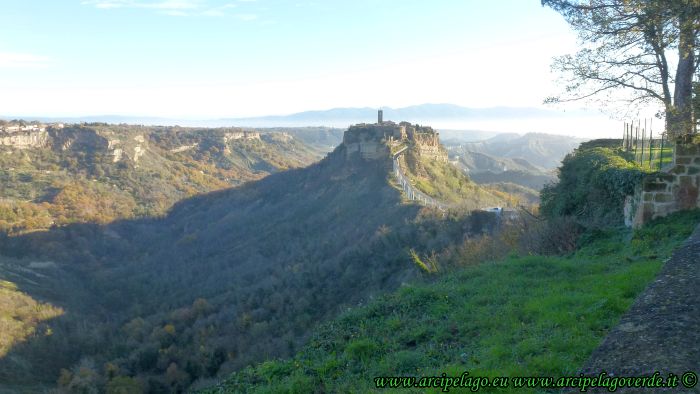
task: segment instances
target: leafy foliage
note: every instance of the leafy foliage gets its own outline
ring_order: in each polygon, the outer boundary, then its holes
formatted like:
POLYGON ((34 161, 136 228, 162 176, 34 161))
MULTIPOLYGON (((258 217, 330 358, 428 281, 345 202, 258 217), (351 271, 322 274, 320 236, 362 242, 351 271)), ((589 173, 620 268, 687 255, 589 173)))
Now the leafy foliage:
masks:
POLYGON ((546 185, 541 192, 541 211, 544 216, 550 219, 563 216, 573 216, 581 223, 585 225, 620 225, 623 221, 623 208, 625 197, 633 194, 636 186, 641 182, 644 172, 636 163, 626 160, 621 151, 608 148, 595 147, 590 149, 579 149, 565 157, 559 170, 559 182, 552 184, 546 185))
POLYGON ((33 335, 51 335, 52 331, 50 327, 43 322, 65 313, 62 309, 46 303, 39 302, 21 291, 17 287, 14 283, 0 279, 0 299, 3 301, 0 304, 0 339, 0 357, 4 357, 15 343, 26 340, 33 335))

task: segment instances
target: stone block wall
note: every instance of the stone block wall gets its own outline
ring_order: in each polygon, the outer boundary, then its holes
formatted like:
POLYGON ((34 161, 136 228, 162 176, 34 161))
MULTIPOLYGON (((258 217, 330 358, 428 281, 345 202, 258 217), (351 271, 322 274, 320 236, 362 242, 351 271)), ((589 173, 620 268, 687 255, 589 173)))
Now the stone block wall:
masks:
POLYGON ((658 217, 662 217, 677 211, 696 208, 700 208, 700 144, 687 143, 676 145, 674 156, 674 165, 666 172, 648 176, 644 179, 640 188, 632 200, 627 202, 625 211, 626 217, 626 222, 634 227, 639 227, 650 220, 658 217))
POLYGON ((346 157, 350 157, 354 154, 359 154, 364 160, 375 160, 385 158, 389 156, 389 149, 387 145, 376 141, 359 141, 361 142, 349 143, 345 143, 346 157))

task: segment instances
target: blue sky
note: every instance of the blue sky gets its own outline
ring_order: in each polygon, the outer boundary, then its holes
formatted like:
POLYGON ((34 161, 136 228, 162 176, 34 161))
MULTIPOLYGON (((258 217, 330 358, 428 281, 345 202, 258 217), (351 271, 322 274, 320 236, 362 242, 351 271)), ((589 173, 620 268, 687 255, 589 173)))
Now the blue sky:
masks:
POLYGON ((575 37, 559 14, 541 6, 538 0, 444 0, 426 1, 398 0, 307 1, 259 0, 42 0, 0 1, 0 108, 4 114, 63 116, 114 114, 196 118, 235 117, 291 113, 305 110, 361 106, 403 106, 432 102, 442 102, 474 107, 505 106, 541 106, 543 98, 557 91, 549 66, 552 57, 576 50, 575 37))

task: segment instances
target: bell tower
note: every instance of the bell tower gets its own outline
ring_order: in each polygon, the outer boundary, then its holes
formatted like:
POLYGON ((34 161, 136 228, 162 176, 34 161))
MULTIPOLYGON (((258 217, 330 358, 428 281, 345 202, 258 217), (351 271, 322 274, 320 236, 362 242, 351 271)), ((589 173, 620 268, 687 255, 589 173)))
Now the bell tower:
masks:
POLYGON ((384 110, 380 109, 378 111, 378 124, 382 124, 383 122, 383 111, 384 110))

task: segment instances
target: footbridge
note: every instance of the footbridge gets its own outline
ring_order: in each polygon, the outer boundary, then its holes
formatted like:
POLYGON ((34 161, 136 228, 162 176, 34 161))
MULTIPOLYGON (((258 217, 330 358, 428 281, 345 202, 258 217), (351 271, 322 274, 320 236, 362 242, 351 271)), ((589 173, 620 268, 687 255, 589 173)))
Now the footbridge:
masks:
POLYGON ((408 199, 413 201, 417 201, 425 205, 437 208, 443 210, 447 210, 451 205, 437 200, 420 191, 412 185, 402 169, 400 163, 400 158, 408 148, 408 146, 404 146, 393 154, 393 170, 398 182, 408 199))

